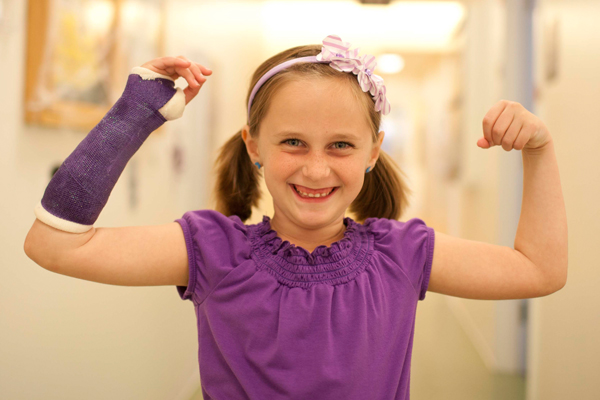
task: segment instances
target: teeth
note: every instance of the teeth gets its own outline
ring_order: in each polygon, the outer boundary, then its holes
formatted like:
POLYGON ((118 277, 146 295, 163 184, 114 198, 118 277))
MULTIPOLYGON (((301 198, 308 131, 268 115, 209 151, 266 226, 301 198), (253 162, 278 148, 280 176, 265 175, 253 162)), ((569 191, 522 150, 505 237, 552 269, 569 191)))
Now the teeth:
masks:
POLYGON ((333 188, 330 192, 321 194, 309 194, 299 191, 294 185, 295 190, 304 197, 317 197, 317 198, 321 197, 325 197, 330 194, 333 190, 333 188))

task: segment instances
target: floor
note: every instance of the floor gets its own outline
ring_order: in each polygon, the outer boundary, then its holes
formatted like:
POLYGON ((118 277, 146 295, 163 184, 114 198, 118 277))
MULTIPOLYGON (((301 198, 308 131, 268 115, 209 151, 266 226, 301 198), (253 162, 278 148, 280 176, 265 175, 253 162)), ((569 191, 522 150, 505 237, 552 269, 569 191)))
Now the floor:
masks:
MULTIPOLYGON (((472 345, 453 316, 441 295, 429 292, 423 303, 427 302, 427 307, 418 308, 411 371, 411 400, 525 400, 525 380, 519 376, 489 373, 472 345)), ((190 400, 203 400, 200 389, 190 400)))
POLYGON ((443 295, 428 292, 423 303, 427 302, 427 307, 418 308, 412 359, 411 378, 411 400, 525 400, 525 381, 520 375, 494 374, 489 372, 446 304, 443 295))

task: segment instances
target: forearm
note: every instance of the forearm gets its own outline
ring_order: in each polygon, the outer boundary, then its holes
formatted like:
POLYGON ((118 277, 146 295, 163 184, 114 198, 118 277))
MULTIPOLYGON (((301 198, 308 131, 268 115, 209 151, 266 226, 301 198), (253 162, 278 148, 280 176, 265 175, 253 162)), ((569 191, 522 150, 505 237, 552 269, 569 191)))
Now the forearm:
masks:
POLYGON ((539 268, 545 273, 549 285, 562 285, 566 282, 568 259, 568 237, 566 211, 561 187, 559 170, 554 148, 554 143, 552 139, 548 144, 538 150, 522 150, 523 168, 523 195, 521 212, 514 244, 514 248, 524 254, 539 268))
POLYGON ((107 202, 111 192, 129 160, 150 134, 167 120, 178 118, 182 113, 185 101, 182 89, 175 89, 173 79, 144 68, 135 67, 129 77, 123 94, 104 117, 81 142, 69 157, 65 160, 48 185, 40 202, 34 210, 36 217, 46 224, 60 230, 76 233, 89 231, 107 202))

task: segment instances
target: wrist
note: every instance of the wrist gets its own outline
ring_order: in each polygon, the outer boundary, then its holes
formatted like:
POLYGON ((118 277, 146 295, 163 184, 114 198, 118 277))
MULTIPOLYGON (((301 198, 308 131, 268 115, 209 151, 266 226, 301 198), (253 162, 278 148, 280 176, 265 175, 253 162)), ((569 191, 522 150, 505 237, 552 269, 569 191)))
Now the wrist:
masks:
POLYGON ((554 145, 553 140, 551 137, 544 145, 534 148, 523 147, 522 154, 526 156, 536 156, 541 154, 545 154, 554 150, 554 145))
POLYGON ((130 73, 130 77, 133 74, 138 75, 143 81, 154 80, 163 80, 164 84, 175 89, 175 93, 165 104, 158 108, 159 113, 167 120, 172 120, 182 117, 185 107, 185 95, 182 89, 174 87, 174 81, 172 78, 166 75, 160 74, 144 67, 133 67, 130 73), (172 85, 168 82, 173 82, 172 85))

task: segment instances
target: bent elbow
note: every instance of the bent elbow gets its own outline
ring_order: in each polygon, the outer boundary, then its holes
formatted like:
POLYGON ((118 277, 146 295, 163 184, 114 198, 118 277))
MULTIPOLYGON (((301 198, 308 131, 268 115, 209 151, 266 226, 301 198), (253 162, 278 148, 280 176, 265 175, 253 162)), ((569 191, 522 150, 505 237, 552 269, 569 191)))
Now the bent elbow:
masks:
POLYGON ((549 289, 548 294, 551 294, 557 292, 565 287, 567 282, 567 268, 565 268, 564 271, 564 275, 560 278, 552 280, 552 284, 549 285, 549 289))
POLYGON ((53 271, 53 260, 51 256, 48 251, 44 251, 44 249, 40 249, 40 246, 35 244, 30 238, 30 235, 28 234, 23 245, 23 250, 26 256, 35 263, 46 270, 53 271))

